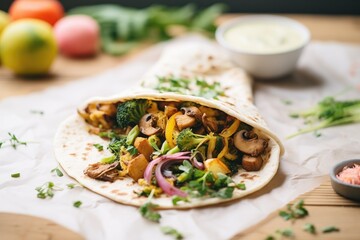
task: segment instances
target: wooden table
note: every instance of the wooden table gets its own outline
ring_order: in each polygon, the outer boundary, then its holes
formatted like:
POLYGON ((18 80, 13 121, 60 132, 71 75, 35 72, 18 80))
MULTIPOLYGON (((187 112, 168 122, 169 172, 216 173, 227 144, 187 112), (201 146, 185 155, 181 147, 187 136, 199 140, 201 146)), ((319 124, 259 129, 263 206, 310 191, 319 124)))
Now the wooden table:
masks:
MULTIPOLYGON (((320 187, 298 198, 304 199, 306 208, 310 214, 308 217, 293 222, 289 221, 286 222, 278 216, 278 210, 260 223, 235 236, 234 239, 264 239, 269 235, 274 233, 277 229, 292 228, 297 239, 360 239, 360 204, 343 198, 336 194, 331 187, 328 177, 324 177, 324 182, 320 187), (318 235, 312 235, 302 230, 304 223, 313 223, 318 229, 318 235), (325 234, 320 233, 321 228, 329 225, 333 225, 340 228, 340 232, 325 234)), ((104 71, 124 62, 133 57, 142 50, 137 50, 136 52, 122 57, 113 57, 105 55, 100 55, 95 58, 89 59, 74 60, 65 58, 60 56, 56 59, 52 69, 52 74, 39 79, 25 79, 21 77, 12 75, 8 70, 0 67, 0 100, 7 97, 20 95, 37 91, 53 86, 60 85, 104 71)), ((360 16, 331 16, 309 15, 285 15, 301 22, 309 28, 312 34, 312 40, 331 41, 337 41, 355 44, 360 44, 360 16)), ((9 236, 8 239, 23 239, 24 234, 20 235, 24 231, 19 231, 20 226, 18 221, 22 221, 23 230, 28 233, 32 233, 36 235, 44 224, 49 224, 53 227, 54 223, 40 219, 30 218, 26 219, 23 215, 14 216, 9 218, 9 214, 1 213, 0 218, 1 226, 6 223, 8 227, 0 227, 0 236, 9 236)), ((42 236, 66 236, 75 239, 79 239, 78 235, 72 235, 60 227, 54 227, 46 230, 49 233, 42 236)), ((235 15, 227 15, 220 18, 218 22, 222 22, 235 15)))

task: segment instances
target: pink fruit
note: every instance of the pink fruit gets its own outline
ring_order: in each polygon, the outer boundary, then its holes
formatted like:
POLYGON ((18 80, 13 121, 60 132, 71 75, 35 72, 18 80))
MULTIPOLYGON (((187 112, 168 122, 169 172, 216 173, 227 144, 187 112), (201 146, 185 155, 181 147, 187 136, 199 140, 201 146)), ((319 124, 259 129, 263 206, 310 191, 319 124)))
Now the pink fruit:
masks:
POLYGON ((71 57, 80 57, 91 56, 96 54, 99 48, 100 39, 99 38, 99 27, 96 21, 92 18, 88 16, 82 15, 73 15, 65 17, 58 21, 54 27, 55 36, 57 41, 60 52, 65 55, 71 57))

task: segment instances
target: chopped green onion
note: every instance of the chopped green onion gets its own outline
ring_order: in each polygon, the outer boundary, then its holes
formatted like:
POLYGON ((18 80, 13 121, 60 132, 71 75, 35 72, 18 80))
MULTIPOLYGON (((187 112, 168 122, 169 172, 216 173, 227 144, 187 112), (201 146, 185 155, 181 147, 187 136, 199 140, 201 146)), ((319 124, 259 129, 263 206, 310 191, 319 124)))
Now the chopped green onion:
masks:
POLYGON ((82 202, 81 201, 77 201, 73 203, 73 206, 77 208, 79 208, 82 204, 82 202))
POLYGON ((14 173, 10 175, 12 176, 10 177, 15 178, 19 178, 20 177, 20 173, 14 173))

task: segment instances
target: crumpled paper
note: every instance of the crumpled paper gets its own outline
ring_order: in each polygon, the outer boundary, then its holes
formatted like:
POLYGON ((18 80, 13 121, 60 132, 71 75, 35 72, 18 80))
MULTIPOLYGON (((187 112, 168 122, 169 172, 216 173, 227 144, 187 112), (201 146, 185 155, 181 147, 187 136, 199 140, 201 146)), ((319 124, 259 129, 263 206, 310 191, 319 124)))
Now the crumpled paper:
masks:
MULTIPOLYGON (((67 189, 66 184, 76 182, 66 175, 59 177, 49 171, 58 166, 53 154, 53 138, 58 125, 68 116, 76 112, 76 107, 89 97, 113 94, 133 86, 158 58, 165 44, 160 44, 151 48, 125 64, 99 75, 74 82, 64 86, 51 88, 41 92, 19 97, 8 98, 0 102, 0 141, 8 138, 8 132, 13 133, 21 140, 28 142, 27 146, 18 146, 16 150, 5 143, 0 150, 0 211, 34 215, 50 219, 79 233, 88 239, 172 239, 162 234, 159 225, 143 219, 136 208, 115 203, 82 187, 67 189), (64 190, 56 191, 53 199, 38 199, 35 188, 50 180, 64 190), (21 172, 21 178, 11 178, 11 173, 21 172), (82 205, 78 209, 73 206, 74 201, 81 201, 82 205), (43 110, 43 114, 31 112, 43 110)), ((286 153, 282 158, 280 168, 274 179, 264 188, 256 193, 227 205, 181 211, 172 210, 160 211, 162 216, 160 225, 174 227, 188 239, 229 239, 237 233, 257 223, 276 210, 303 193, 315 188, 326 178, 331 166, 343 160, 360 157, 360 124, 335 127, 319 131, 322 135, 318 137, 311 133, 288 140, 285 137, 303 126, 303 121, 288 117, 291 112, 305 109, 315 104, 325 96, 338 94, 339 98, 360 98, 360 47, 328 42, 313 42, 305 49, 295 74, 277 81, 264 81, 254 83, 255 103, 271 129, 278 135, 285 145, 286 153)), ((198 38, 186 37, 169 44, 180 44, 184 41, 202 41, 198 38)))

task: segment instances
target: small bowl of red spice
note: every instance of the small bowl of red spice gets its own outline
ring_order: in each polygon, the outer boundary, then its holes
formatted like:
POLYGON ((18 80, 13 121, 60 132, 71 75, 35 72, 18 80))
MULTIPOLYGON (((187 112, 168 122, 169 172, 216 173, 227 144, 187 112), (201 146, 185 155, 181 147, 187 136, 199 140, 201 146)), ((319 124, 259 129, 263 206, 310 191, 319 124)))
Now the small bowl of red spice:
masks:
POLYGON ((343 161, 335 165, 330 172, 331 182, 333 189, 339 194, 351 200, 360 201, 360 159, 349 160, 343 161))

